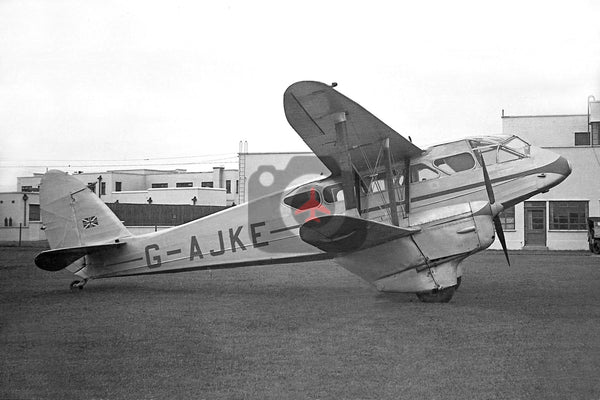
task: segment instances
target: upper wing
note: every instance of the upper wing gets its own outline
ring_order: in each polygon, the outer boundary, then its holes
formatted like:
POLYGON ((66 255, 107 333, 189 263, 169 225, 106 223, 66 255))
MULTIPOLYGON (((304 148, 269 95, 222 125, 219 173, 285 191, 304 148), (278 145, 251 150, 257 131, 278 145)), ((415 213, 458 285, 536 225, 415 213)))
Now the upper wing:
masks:
POLYGON ((303 81, 291 85, 284 94, 284 107, 287 120, 300 136, 331 172, 334 176, 340 174, 340 158, 346 156, 346 151, 350 152, 352 163, 357 171, 364 171, 375 165, 378 158, 383 141, 389 137, 391 153, 396 160, 409 158, 420 154, 424 151, 414 145, 355 102, 335 90, 330 86, 319 82, 303 81), (346 114, 348 138, 347 149, 337 145, 334 119, 341 111, 346 114))
POLYGON ((360 250, 375 246, 406 236, 419 232, 421 227, 398 227, 347 215, 332 215, 330 216, 321 216, 318 218, 310 220, 300 227, 300 236, 303 241, 316 247, 324 251, 334 253, 342 253, 360 250))

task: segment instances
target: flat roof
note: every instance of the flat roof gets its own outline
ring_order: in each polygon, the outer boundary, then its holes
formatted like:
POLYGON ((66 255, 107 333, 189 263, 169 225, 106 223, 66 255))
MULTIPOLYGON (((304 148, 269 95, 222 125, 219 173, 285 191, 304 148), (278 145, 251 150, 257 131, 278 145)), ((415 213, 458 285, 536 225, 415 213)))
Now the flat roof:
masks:
POLYGON ((295 154, 314 154, 314 153, 310 151, 307 151, 303 152, 257 152, 241 153, 238 154, 242 155, 270 155, 295 154))
POLYGON ((587 114, 560 114, 556 115, 521 115, 511 116, 505 115, 501 116, 502 119, 509 118, 541 118, 562 117, 586 117, 589 115, 587 114))

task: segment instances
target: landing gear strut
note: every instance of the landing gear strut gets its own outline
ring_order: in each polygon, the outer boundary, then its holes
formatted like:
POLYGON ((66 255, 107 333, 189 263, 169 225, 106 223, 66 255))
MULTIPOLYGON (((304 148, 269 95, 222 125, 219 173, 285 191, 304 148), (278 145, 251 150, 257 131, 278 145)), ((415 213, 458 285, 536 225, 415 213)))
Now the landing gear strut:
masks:
POLYGON ((417 297, 423 302, 430 303, 446 303, 450 301, 454 293, 458 286, 458 285, 453 286, 441 289, 435 289, 431 291, 425 292, 416 293, 417 297))
POLYGON ((87 279, 82 279, 84 280, 76 280, 70 283, 70 289, 73 290, 77 289, 82 290, 86 283, 87 283, 87 279))

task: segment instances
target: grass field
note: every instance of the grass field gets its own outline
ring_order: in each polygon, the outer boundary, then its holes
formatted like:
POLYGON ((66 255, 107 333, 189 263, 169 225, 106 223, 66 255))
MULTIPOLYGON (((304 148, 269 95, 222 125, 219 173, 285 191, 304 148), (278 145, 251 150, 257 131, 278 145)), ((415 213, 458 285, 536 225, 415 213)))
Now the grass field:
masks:
POLYGON ((532 399, 600 399, 600 258, 584 252, 511 253, 513 267, 507 267, 500 252, 489 251, 468 258, 461 288, 449 304, 423 304, 413 295, 382 293, 329 261, 242 269, 91 281, 82 292, 67 289, 73 277, 66 271, 51 273, 37 269, 32 262, 36 248, 0 247, 1 328, 0 333, 0 398, 83 398, 306 399, 532 399))

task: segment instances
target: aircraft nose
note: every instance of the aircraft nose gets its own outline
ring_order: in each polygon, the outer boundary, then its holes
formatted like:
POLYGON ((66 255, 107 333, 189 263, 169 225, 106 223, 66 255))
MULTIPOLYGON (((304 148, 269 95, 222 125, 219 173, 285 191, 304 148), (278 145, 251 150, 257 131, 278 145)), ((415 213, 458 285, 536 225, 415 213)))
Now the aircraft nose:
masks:
POLYGON ((565 178, 572 172, 571 164, 567 159, 560 155, 555 161, 548 166, 548 170, 547 172, 551 173, 555 173, 561 175, 565 178))
POLYGON ((553 187, 557 185, 566 179, 570 174, 572 172, 572 168, 570 163, 567 159, 562 156, 558 155, 555 159, 544 167, 543 168, 543 173, 540 175, 537 175, 544 179, 538 180, 538 188, 544 192, 553 187))

